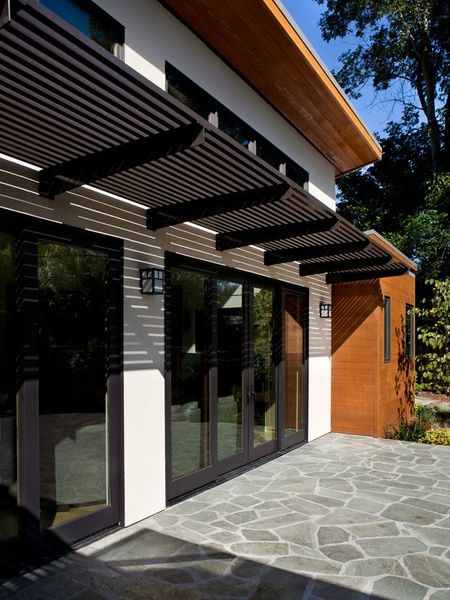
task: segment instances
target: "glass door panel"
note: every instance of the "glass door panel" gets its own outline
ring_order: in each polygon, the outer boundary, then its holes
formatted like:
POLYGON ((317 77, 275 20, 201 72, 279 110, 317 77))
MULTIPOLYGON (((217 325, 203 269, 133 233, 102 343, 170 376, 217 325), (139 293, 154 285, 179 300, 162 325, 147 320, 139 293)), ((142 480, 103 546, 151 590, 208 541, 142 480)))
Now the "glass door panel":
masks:
POLYGON ((284 407, 284 435, 288 436, 299 432, 305 428, 304 419, 304 333, 302 315, 302 297, 298 294, 286 292, 284 298, 284 351, 285 375, 284 394, 285 398, 284 407))
POLYGON ((38 241, 39 354, 39 414, 40 502, 41 528, 54 527, 105 508, 109 503, 107 412, 108 307, 107 256, 93 251, 46 241, 38 241))
POLYGON ((276 430, 277 426, 276 419, 277 407, 276 403, 275 370, 273 358, 273 307, 274 303, 273 292, 272 288, 253 287, 252 339, 253 349, 253 391, 252 395, 253 405, 253 443, 254 447, 261 445, 276 439, 276 430))
POLYGON ((244 447, 243 430, 243 393, 242 380, 243 376, 244 328, 243 286, 233 281, 218 279, 217 284, 217 411, 217 449, 218 461, 243 452, 244 447))
POLYGON ((15 350, 15 333, 13 328, 15 320, 15 278, 14 255, 14 238, 0 234, 0 543, 17 536, 17 495, 16 440, 15 350))
POLYGON ((210 365, 211 331, 208 302, 210 286, 209 277, 202 273, 173 268, 171 272, 171 345, 171 438, 172 478, 175 479, 208 467, 211 463, 211 441, 209 376, 210 365))

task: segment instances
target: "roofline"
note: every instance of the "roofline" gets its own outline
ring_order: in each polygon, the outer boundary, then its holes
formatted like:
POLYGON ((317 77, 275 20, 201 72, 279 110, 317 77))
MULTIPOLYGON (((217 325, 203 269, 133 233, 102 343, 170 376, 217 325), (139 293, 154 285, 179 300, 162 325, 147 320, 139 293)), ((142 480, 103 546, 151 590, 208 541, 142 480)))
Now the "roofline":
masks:
POLYGON ((373 240, 376 244, 376 240, 378 240, 391 249, 399 258, 403 260, 408 267, 415 272, 417 272, 418 268, 414 261, 408 257, 403 253, 384 237, 375 230, 371 229, 364 232, 364 234, 371 238, 371 239, 376 238, 373 240))
POLYGON ((306 36, 287 9, 281 0, 263 0, 270 9, 270 3, 274 3, 278 8, 286 20, 322 70, 324 74, 340 96, 344 102, 346 106, 358 121, 360 126, 364 129, 365 133, 369 136, 380 152, 382 152, 381 146, 373 133, 364 122, 356 109, 351 102, 349 98, 311 44, 306 36))

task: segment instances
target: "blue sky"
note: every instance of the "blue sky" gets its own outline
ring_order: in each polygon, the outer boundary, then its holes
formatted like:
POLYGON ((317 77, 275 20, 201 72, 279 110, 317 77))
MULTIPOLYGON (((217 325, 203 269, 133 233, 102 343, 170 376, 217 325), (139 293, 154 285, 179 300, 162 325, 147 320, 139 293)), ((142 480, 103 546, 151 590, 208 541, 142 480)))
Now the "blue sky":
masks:
MULTIPOLYGON (((321 14, 324 10, 324 5, 319 5, 313 0, 283 0, 284 4, 330 71, 339 69, 338 56, 353 46, 351 40, 334 40, 328 43, 322 40, 318 24, 321 14)), ((364 122, 371 131, 381 133, 387 124, 389 120, 396 120, 400 117, 401 109, 393 107, 392 103, 383 101, 390 96, 381 94, 376 95, 370 85, 366 85, 361 98, 357 100, 351 100, 364 122)))

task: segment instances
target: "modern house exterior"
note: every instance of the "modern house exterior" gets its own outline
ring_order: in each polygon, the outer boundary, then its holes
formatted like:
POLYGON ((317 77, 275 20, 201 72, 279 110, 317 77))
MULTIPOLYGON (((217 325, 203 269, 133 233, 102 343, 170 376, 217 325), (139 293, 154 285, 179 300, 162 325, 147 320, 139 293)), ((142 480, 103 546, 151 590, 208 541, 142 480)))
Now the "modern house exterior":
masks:
POLYGON ((335 177, 381 158, 381 149, 279 0, 254 2, 99 0, 2 0, 0 12, 0 540, 5 556, 19 545, 53 536, 69 544, 111 527, 129 525, 159 511, 169 503, 240 468, 328 433, 331 429, 331 320, 323 317, 330 303, 332 283, 403 275, 411 268, 393 249, 379 244, 335 213, 335 177))

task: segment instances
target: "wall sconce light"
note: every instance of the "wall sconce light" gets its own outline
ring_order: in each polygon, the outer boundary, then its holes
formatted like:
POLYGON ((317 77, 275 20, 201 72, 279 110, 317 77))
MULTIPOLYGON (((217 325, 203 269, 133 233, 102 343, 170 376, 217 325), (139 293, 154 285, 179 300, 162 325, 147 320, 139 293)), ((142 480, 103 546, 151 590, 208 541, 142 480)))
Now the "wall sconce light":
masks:
POLYGON ((331 318, 332 316, 332 305, 330 304, 325 303, 321 302, 319 307, 320 313, 320 318, 331 318))
POLYGON ((142 294, 163 294, 165 287, 165 273, 163 269, 155 268, 146 268, 144 269, 140 269, 140 286, 142 294))

